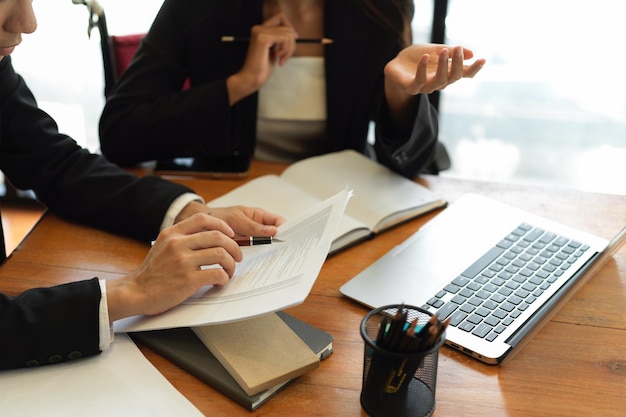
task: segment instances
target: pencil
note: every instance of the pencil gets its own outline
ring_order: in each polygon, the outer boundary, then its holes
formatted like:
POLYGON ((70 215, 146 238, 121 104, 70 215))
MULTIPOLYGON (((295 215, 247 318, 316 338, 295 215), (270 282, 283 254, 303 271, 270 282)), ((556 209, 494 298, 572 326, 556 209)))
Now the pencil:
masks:
MULTIPOLYGON (((326 45, 327 44, 333 43, 333 40, 328 38, 297 38, 296 43, 320 44, 326 45)), ((249 37, 229 36, 222 36, 221 39, 222 42, 248 43, 251 39, 249 37)))

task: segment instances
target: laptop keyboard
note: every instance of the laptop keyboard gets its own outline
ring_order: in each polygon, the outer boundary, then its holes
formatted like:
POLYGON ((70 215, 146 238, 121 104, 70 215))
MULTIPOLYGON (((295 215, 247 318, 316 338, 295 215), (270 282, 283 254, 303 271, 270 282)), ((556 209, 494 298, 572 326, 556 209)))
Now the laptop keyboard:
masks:
POLYGON ((589 246, 524 223, 517 226, 514 230, 429 300, 426 307, 438 309, 437 314, 441 320, 450 317, 450 325, 492 342, 500 334, 515 323, 516 319, 527 309, 581 256, 588 250, 589 246))

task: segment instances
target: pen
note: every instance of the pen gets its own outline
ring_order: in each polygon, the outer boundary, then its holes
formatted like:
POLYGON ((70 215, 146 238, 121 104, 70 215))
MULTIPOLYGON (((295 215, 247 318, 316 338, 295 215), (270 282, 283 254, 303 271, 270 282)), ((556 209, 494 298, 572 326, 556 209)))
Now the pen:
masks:
MULTIPOLYGON (((324 45, 328 44, 333 43, 333 40, 328 38, 297 38, 295 43, 307 43, 322 44, 324 45)), ((237 42, 235 43, 243 42, 247 42, 251 41, 249 37, 229 36, 222 36, 221 39, 222 42, 237 42)))
POLYGON ((237 237, 233 239, 238 243, 239 246, 250 246, 259 245, 270 244, 274 242, 281 242, 283 241, 272 237, 263 237, 251 236, 249 237, 237 237))

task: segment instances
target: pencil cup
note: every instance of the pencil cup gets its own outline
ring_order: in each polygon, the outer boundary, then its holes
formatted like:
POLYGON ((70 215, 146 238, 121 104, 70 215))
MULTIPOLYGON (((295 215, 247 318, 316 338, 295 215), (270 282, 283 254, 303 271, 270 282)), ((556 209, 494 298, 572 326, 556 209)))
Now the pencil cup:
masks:
POLYGON ((393 334, 395 329, 390 324, 393 318, 404 314, 402 330, 406 330, 406 323, 416 323, 418 329, 428 326, 433 314, 418 307, 402 305, 389 305, 372 310, 362 320, 360 329, 364 344, 364 356, 363 379, 360 401, 364 410, 372 417, 393 416, 422 417, 431 415, 434 411, 439 349, 445 340, 445 332, 434 333, 436 338, 422 345, 424 349, 414 347, 409 349, 406 342, 393 334), (383 342, 381 335, 389 328, 387 340, 383 342))

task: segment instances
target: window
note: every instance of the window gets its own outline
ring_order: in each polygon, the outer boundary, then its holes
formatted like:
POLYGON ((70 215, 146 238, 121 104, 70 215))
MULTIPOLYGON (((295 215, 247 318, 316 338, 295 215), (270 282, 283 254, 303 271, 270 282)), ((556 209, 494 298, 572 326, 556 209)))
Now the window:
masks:
MULTIPOLYGON (((476 78, 451 85, 440 96, 440 137, 450 151, 453 167, 441 175, 554 184, 560 186, 626 194, 626 99, 626 79, 622 74, 626 59, 619 46, 626 35, 619 4, 616 0, 529 0, 523 1, 481 0, 449 0, 447 23, 447 44, 461 44, 474 50, 478 56, 487 58, 487 64, 476 78)), ((59 123, 60 128, 92 151, 98 150, 97 123, 104 104, 102 67, 97 29, 93 31, 91 40, 87 38, 87 8, 66 0, 58 2, 41 1, 33 3, 39 22, 38 32, 24 36, 24 44, 14 52, 14 66, 24 75, 43 108, 49 111, 59 123)), ((107 13, 107 23, 112 34, 146 32, 163 0, 100 0, 107 13)), ((416 14, 413 24, 415 42, 429 42, 434 0, 415 0, 416 14)))
MULTIPOLYGON (((549 184, 603 192, 626 194, 626 108, 626 79, 622 74, 626 58, 617 45, 626 37, 619 2, 612 0, 585 1, 581 0, 519 1, 484 0, 462 1, 449 0, 446 35, 448 45, 466 45, 479 56, 487 59, 487 64, 476 78, 451 85, 440 95, 440 137, 449 150, 453 167, 443 175, 549 184)), ((429 40, 429 29, 424 29, 424 10, 432 14, 432 0, 416 0, 415 32, 423 36, 415 41, 429 40)))

